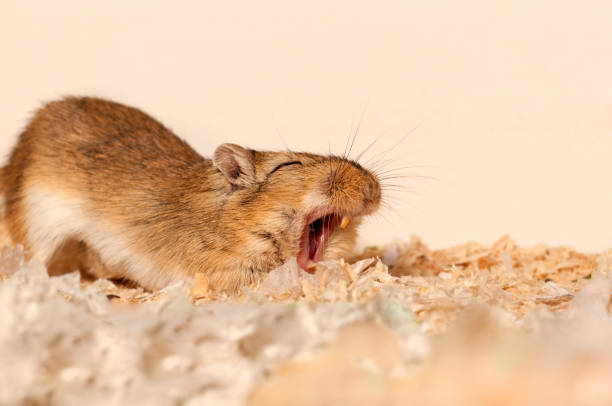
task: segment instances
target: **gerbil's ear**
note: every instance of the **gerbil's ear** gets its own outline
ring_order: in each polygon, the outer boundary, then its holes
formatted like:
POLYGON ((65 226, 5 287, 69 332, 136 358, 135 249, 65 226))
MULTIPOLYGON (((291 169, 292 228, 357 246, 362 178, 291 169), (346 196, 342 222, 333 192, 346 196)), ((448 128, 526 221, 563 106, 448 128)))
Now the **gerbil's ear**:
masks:
POLYGON ((253 151, 244 148, 238 145, 226 143, 218 146, 213 155, 213 163, 223 174, 230 183, 236 186, 245 187, 256 183, 254 164, 254 155, 253 151))

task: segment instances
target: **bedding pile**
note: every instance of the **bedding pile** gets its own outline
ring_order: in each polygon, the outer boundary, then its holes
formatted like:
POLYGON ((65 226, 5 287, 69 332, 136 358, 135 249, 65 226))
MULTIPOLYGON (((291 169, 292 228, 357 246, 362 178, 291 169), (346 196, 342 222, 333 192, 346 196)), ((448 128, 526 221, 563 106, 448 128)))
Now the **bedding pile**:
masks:
POLYGON ((567 247, 519 247, 506 235, 490 246, 471 243, 434 252, 417 239, 369 248, 353 259, 319 263, 315 274, 304 273, 293 260, 270 273, 265 280, 234 295, 209 290, 204 277, 197 278, 192 287, 181 283, 153 293, 103 280, 83 281, 77 271, 50 278, 43 264, 25 261, 22 246, 5 246, 0 253, 0 405, 30 404, 71 405, 312 405, 335 404, 376 405, 608 405, 612 404, 612 336, 611 301, 612 285, 612 250, 601 254, 584 254, 567 247))

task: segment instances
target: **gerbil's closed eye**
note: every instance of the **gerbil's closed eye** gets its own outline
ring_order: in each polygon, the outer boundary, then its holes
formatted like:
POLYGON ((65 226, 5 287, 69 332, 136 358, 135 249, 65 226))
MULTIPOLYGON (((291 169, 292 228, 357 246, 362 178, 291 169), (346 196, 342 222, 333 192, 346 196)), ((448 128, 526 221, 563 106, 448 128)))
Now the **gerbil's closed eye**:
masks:
POLYGON ((270 175, 278 170, 283 167, 293 165, 298 165, 303 166, 303 163, 299 161, 292 161, 288 162, 282 163, 278 165, 270 172, 269 172, 267 176, 271 176, 270 175))

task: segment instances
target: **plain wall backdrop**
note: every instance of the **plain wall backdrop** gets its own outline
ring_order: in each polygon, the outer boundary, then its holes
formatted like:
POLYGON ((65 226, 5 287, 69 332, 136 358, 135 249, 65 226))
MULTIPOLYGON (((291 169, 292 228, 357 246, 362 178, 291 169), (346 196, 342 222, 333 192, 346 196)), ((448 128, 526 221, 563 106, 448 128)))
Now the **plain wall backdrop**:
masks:
POLYGON ((382 160, 387 169, 409 167, 396 172, 407 176, 395 180, 409 190, 388 194, 389 208, 372 218, 363 229, 362 244, 379 243, 416 234, 434 248, 474 240, 489 244, 506 232, 524 245, 540 242, 573 245, 582 250, 595 251, 612 247, 612 4, 608 1, 573 2, 540 0, 496 2, 480 0, 450 1, 256 1, 64 1, 0 1, 0 99, 0 153, 4 158, 34 110, 44 102, 67 94, 96 95, 140 107, 168 126, 208 157, 220 142, 234 142, 261 149, 285 149, 342 153, 349 135, 360 124, 353 156, 378 139, 362 161, 382 160))

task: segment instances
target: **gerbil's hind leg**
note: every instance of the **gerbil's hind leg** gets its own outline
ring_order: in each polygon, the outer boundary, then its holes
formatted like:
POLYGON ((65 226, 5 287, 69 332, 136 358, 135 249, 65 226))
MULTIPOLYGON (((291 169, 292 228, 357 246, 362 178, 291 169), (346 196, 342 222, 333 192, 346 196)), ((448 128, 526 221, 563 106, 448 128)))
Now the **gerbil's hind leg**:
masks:
POLYGON ((46 263, 48 272, 50 276, 55 276, 60 275, 78 270, 82 270, 82 265, 81 261, 82 255, 81 251, 82 251, 81 245, 79 241, 75 239, 69 239, 60 245, 55 251, 51 257, 46 263))
POLYGON ((54 257, 56 252, 58 252, 66 239, 64 236, 58 236, 48 235, 47 238, 40 238, 40 235, 37 239, 29 238, 27 240, 26 247, 29 258, 36 260, 48 266, 54 257))
POLYGON ((93 279, 102 278, 107 279, 122 278, 125 272, 117 267, 110 267, 104 264, 99 254, 92 249, 83 241, 72 237, 59 246, 47 263, 47 268, 50 276, 55 276, 79 270, 83 277, 93 279))

